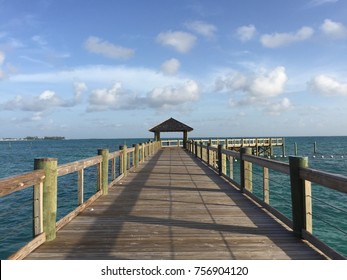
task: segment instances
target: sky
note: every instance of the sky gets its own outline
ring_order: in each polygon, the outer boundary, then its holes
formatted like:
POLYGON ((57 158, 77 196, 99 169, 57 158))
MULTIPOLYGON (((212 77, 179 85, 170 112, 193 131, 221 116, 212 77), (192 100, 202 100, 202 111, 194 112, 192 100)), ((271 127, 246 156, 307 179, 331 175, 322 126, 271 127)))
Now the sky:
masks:
MULTIPOLYGON (((347 0, 293 0, 289 1, 267 0, 125 0, 0 0, 0 137, 63 136, 70 139, 93 138, 130 138, 151 137, 150 128, 172 117, 194 128, 189 135, 193 137, 245 137, 347 135, 347 0)), ((168 138, 175 135, 163 134, 168 138)))

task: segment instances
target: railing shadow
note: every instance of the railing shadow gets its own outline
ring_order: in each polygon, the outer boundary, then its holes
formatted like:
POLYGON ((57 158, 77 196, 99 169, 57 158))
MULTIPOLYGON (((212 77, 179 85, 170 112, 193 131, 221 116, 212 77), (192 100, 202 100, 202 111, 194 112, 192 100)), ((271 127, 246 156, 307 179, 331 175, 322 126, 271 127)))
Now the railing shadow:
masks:
MULTIPOLYGON (((180 251, 180 244, 185 241, 186 236, 177 236, 179 230, 199 232, 204 233, 205 230, 213 233, 215 238, 219 239, 225 251, 221 258, 228 259, 238 259, 230 240, 230 234, 240 234, 246 237, 261 236, 269 240, 285 254, 282 255, 292 259, 299 259, 305 256, 305 251, 316 259, 322 257, 300 239, 294 237, 288 229, 268 215, 263 209, 248 199, 228 182, 217 175, 214 171, 192 155, 180 148, 166 148, 160 150, 135 172, 130 174, 110 189, 109 195, 100 198, 76 218, 79 222, 73 221, 58 232, 57 239, 46 244, 38 253, 56 249, 57 254, 50 253, 53 258, 78 259, 139 259, 152 258, 156 259, 165 258, 170 259, 185 258, 184 252, 180 251), (156 234, 155 229, 151 232, 152 236, 144 237, 141 233, 141 226, 152 226, 165 227, 166 234, 165 239, 167 252, 156 252, 155 242, 156 234), (229 208, 236 207, 246 220, 251 221, 252 226, 236 221, 241 217, 231 217, 225 224, 213 209, 220 206, 229 208), (117 251, 118 243, 126 235, 128 242, 123 247, 130 248, 127 252, 117 251), (135 209, 140 199, 148 204, 148 209, 142 213, 135 209), (162 192, 166 195, 160 197, 147 197, 143 194, 146 189, 156 193, 162 192), (196 221, 194 214, 188 211, 194 211, 199 213, 200 217, 205 214, 204 218, 196 221), (140 252, 139 243, 146 244, 147 251, 140 252), (129 235, 129 229, 124 231, 129 224, 133 226, 134 233, 129 235), (278 236, 279 231, 285 236, 285 243, 278 236), (83 230, 75 227, 79 223, 85 224, 83 230), (160 209, 156 207, 157 203, 165 207, 160 209), (214 187, 209 187, 204 183, 212 183, 214 187), (295 244, 295 250, 290 248, 290 244, 295 244), (63 244, 69 245, 69 249, 64 249, 63 244), (58 252, 66 250, 65 255, 58 252), (110 193, 115 190, 116 196, 110 193), (227 196, 218 201, 223 195, 227 196)), ((205 258, 211 249, 209 245, 210 240, 203 240, 196 252, 194 259, 205 258)), ((252 252, 248 252, 246 256, 252 256, 252 252)), ((196 245, 200 242, 195 239, 196 245)))

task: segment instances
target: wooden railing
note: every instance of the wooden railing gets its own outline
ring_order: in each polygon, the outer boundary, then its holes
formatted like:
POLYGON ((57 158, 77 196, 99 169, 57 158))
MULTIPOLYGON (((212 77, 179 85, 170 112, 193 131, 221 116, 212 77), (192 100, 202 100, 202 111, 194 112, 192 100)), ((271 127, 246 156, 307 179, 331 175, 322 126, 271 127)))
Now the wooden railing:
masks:
MULTIPOLYGON (((265 154, 263 155, 272 156, 274 147, 281 147, 282 156, 285 156, 285 139, 282 137, 268 137, 266 138, 224 138, 196 139, 192 140, 203 144, 204 145, 208 145, 217 147, 219 144, 224 145, 227 149, 239 151, 238 150, 243 147, 250 147, 254 149, 256 155, 265 154)), ((183 147, 183 139, 166 139, 161 141, 162 147, 183 147)))
MULTIPOLYGON (((312 198, 311 182, 332 190, 338 191, 343 195, 347 195, 347 177, 342 175, 334 174, 308 168, 308 161, 307 157, 289 157, 289 163, 274 160, 262 157, 252 155, 252 147, 241 148, 239 152, 228 150, 220 143, 216 148, 209 143, 205 144, 199 141, 189 140, 187 143, 187 149, 197 157, 214 169, 222 176, 231 182, 243 192, 265 208, 292 229, 295 235, 310 242, 330 257, 336 259, 345 259, 346 257, 330 247, 320 240, 313 234, 312 215, 312 198), (291 199, 292 220, 282 213, 270 205, 270 183, 269 176, 270 170, 286 175, 290 188, 289 192, 291 199), (255 166, 262 168, 262 196, 260 197, 253 193, 253 170, 255 166), (236 163, 239 171, 239 178, 235 178, 234 169, 236 163)), ((345 244, 347 241, 347 236, 345 231, 341 230, 344 235, 345 244)))
POLYGON ((70 221, 99 197, 108 193, 108 188, 126 175, 131 168, 136 168, 139 164, 158 151, 160 147, 160 142, 152 142, 137 144, 130 148, 121 145, 120 150, 111 153, 105 149, 100 149, 97 156, 74 162, 57 166, 56 158, 45 158, 35 159, 34 164, 35 171, 0 180, 0 198, 33 186, 33 239, 26 245, 10 256, 9 259, 22 259, 32 251, 46 241, 55 239, 57 231, 70 221), (58 177, 77 172, 78 176, 77 182, 78 194, 78 207, 57 222, 57 203, 58 177), (87 201, 83 201, 84 193, 84 170, 92 166, 97 166, 97 175, 96 192, 87 201), (116 169, 118 164, 119 172, 116 169))

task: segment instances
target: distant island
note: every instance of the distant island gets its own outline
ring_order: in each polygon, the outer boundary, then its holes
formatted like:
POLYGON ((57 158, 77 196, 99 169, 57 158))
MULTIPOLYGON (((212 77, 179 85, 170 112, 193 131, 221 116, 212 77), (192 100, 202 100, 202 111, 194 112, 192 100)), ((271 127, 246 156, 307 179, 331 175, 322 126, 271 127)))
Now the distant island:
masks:
POLYGON ((65 137, 61 136, 46 136, 42 137, 34 136, 28 136, 24 138, 0 138, 0 141, 28 141, 45 140, 65 140, 65 137))

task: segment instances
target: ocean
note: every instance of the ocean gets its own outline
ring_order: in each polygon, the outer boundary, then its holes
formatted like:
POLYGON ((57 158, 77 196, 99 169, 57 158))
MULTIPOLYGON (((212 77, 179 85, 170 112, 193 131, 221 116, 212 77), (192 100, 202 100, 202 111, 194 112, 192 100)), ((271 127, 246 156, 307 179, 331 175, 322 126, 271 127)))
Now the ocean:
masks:
MULTIPOLYGON (((149 141, 140 137, 139 139, 98 139, 64 140, 7 141, 0 141, 0 179, 32 171, 35 158, 48 157, 58 158, 58 165, 83 159, 97 155, 97 150, 103 148, 113 151, 118 150, 120 145, 126 144, 130 148, 133 144, 149 141)), ((313 208, 313 231, 316 236, 343 255, 347 257, 347 195, 312 184, 313 208)), ((32 236, 32 187, 19 192, 0 198, 0 259, 4 259, 31 240, 32 236)), ((347 176, 347 136, 338 137, 285 137, 286 156, 295 154, 294 144, 297 146, 297 156, 308 156, 310 167, 324 171, 341 174, 347 176), (314 143, 316 143, 316 150, 314 153, 314 143)), ((270 171, 270 204, 291 219, 289 183, 288 175, 270 171)), ((57 219, 60 219, 77 206, 77 174, 70 174, 59 178, 57 219)), ((95 193, 96 187, 96 167, 91 167, 85 170, 85 200, 95 193)), ((261 181, 262 169, 253 166, 253 192, 260 197, 262 196, 261 181)), ((288 161, 288 157, 281 157, 282 149, 274 148, 275 160, 288 161)), ((238 177, 238 164, 234 163, 234 177, 238 177)))

